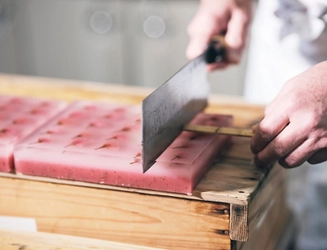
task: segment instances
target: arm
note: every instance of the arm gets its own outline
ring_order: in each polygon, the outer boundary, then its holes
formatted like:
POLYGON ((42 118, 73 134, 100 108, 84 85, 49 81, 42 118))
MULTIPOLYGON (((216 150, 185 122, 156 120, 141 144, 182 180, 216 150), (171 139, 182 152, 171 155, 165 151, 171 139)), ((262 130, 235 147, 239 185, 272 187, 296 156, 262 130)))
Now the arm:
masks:
POLYGON ((240 60, 242 52, 244 48, 251 16, 252 4, 252 0, 201 0, 199 9, 188 27, 188 32, 190 40, 186 53, 188 58, 193 59, 204 51, 212 36, 226 32, 225 39, 228 48, 227 55, 227 62, 222 62, 210 65, 209 66, 209 70, 213 70, 217 68, 222 68, 226 66, 230 63, 238 63, 240 60))
POLYGON ((327 160, 327 60, 312 67, 308 70, 287 82, 281 91, 273 101, 265 110, 265 117, 255 129, 255 134, 251 142, 252 150, 256 155, 255 162, 259 167, 277 160, 281 165, 288 168, 296 167, 307 161, 312 164, 320 163, 327 160))

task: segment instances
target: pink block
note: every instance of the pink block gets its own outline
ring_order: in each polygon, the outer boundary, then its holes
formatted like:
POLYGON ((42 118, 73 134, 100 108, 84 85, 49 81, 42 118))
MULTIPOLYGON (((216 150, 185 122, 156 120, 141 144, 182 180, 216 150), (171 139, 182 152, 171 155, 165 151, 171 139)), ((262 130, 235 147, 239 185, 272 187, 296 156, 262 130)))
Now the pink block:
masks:
POLYGON ((13 171, 13 148, 16 143, 42 125, 52 117, 57 114, 67 106, 63 102, 44 100, 36 99, 34 98, 22 97, 0 96, 0 172, 9 172, 13 171))
MULTIPOLYGON (((16 172, 20 174, 41 176, 129 187, 191 194, 193 189, 218 155, 226 146, 231 138, 227 136, 221 136, 183 132, 159 158, 155 164, 143 175, 141 162, 142 156, 140 106, 132 106, 103 103, 76 102, 50 123, 29 136, 16 146, 14 152, 16 172)), ((210 124, 220 126, 231 126, 233 117, 226 116, 199 114, 191 123, 210 124)))

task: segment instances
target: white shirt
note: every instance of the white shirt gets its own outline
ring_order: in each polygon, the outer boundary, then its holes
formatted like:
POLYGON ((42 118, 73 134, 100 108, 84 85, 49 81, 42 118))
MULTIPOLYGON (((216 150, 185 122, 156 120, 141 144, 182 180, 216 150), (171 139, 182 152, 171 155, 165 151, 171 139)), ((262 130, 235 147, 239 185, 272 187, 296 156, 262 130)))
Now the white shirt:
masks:
POLYGON ((327 60, 327 28, 320 27, 327 24, 317 17, 311 17, 311 13, 308 6, 317 6, 323 10, 325 9, 319 4, 324 3, 327 11, 327 0, 260 0, 252 27, 251 41, 249 51, 249 58, 245 82, 244 95, 247 100, 255 103, 266 104, 270 103, 280 90, 286 81, 292 78, 320 61, 327 60), (301 3, 309 4, 303 7, 308 11, 302 10, 301 3), (311 20, 312 25, 309 25, 309 20, 311 20))

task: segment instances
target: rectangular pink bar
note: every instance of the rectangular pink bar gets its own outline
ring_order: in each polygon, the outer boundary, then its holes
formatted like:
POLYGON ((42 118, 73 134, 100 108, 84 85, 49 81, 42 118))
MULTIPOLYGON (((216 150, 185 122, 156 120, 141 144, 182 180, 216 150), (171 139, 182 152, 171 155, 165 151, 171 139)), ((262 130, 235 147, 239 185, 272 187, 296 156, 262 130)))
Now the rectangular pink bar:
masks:
MULTIPOLYGON (((198 134, 184 131, 158 159, 156 163, 143 175, 142 170, 142 158, 140 106, 85 102, 76 102, 54 120, 29 136, 16 146, 14 153, 16 172, 22 174, 48 177, 138 188, 190 194, 219 153, 223 151, 230 140, 230 137, 207 134, 198 134)), ((221 126, 232 126, 232 116, 200 114, 191 122, 197 124, 207 124, 221 126)))
POLYGON ((25 97, 0 96, 0 172, 13 172, 13 148, 16 143, 42 125, 47 121, 66 107, 65 102, 45 100, 25 97))

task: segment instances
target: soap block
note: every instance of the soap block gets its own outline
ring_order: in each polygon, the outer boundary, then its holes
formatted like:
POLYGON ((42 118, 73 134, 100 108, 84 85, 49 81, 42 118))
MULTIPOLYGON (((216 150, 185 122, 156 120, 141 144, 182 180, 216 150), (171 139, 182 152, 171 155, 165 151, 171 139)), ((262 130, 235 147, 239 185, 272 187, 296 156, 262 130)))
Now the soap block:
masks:
MULTIPOLYGON (((156 190, 179 193, 191 194, 193 189, 211 165, 219 153, 223 151, 230 140, 229 136, 193 133, 184 131, 176 139, 157 160, 155 164, 144 174, 142 170, 141 106, 80 101, 73 104, 54 120, 49 123, 29 136, 16 146, 14 153, 16 172, 22 174, 88 182, 145 189, 156 190)), ((222 126, 232 126, 232 116, 210 115, 201 113, 195 117, 192 123, 222 126)))
POLYGON ((66 107, 65 102, 57 101, 44 100, 28 97, 17 97, 0 95, 0 172, 13 172, 13 149, 14 145, 37 128, 44 124, 47 121, 66 107))

